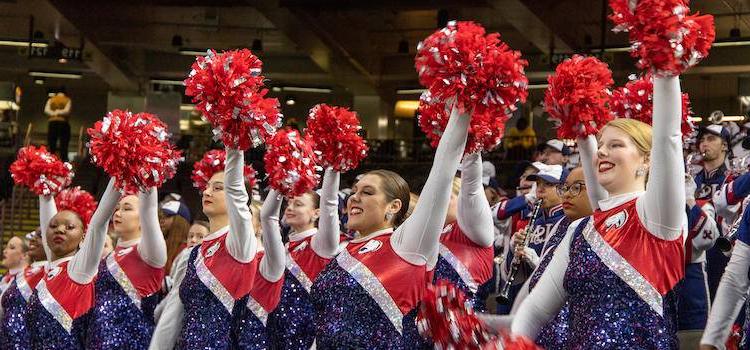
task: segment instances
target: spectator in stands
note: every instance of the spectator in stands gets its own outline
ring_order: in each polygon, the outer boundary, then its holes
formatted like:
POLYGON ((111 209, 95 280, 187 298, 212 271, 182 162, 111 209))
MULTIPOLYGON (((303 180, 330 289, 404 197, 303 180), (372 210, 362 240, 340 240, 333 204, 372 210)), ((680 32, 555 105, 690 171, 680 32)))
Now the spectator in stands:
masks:
POLYGON ((545 164, 550 165, 560 165, 565 168, 571 154, 571 149, 560 140, 556 139, 552 139, 545 142, 541 152, 539 161, 545 164))
POLYGON ((57 92, 47 100, 44 111, 48 118, 48 131, 47 142, 50 152, 54 154, 59 152, 60 158, 64 161, 68 161, 68 145, 70 141, 71 133, 70 125, 68 120, 71 108, 71 99, 63 92, 57 92))
POLYGON ((208 221, 199 220, 195 220, 189 229, 188 234, 187 247, 193 247, 201 244, 204 237, 210 233, 210 227, 208 221))
MULTIPOLYGON (((163 234, 164 233, 167 246, 167 254, 168 258, 166 266, 170 269, 175 258, 186 246, 187 239, 190 226, 191 217, 190 212, 186 205, 179 201, 172 200, 162 204, 159 219, 163 234)), ((169 270, 165 272, 168 274, 169 270)))
POLYGON ((535 131, 530 125, 529 120, 525 117, 520 117, 515 126, 510 128, 504 138, 504 146, 508 153, 507 158, 511 160, 529 159, 532 150, 537 141, 535 131))

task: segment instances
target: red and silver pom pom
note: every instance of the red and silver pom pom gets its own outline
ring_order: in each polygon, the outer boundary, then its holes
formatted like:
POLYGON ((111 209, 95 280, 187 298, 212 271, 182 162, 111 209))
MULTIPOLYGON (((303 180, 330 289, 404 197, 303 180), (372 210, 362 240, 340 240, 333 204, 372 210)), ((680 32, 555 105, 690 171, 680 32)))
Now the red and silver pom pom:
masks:
POLYGON ((10 166, 11 175, 16 184, 27 187, 37 195, 53 195, 62 190, 70 184, 74 175, 71 164, 66 162, 62 162, 56 155, 49 153, 45 147, 25 146, 18 151, 17 158, 10 166))
POLYGON ((443 349, 457 348, 466 349, 486 349, 493 344, 497 344, 497 336, 489 332, 475 314, 471 302, 466 298, 465 294, 449 282, 440 279, 436 285, 428 284, 422 299, 416 321, 418 330, 423 337, 434 341, 435 345, 443 349))
POLYGON ((583 138, 589 135, 596 134, 611 118, 607 105, 611 93, 610 89, 613 81, 611 72, 606 64, 592 57, 585 57, 577 55, 558 64, 554 75, 548 77, 549 86, 546 92, 544 102, 546 111, 550 114, 550 118, 557 126, 557 134, 559 138, 583 138))
POLYGON ((178 164, 182 159, 181 153, 170 141, 166 125, 153 114, 145 113, 133 113, 121 110, 115 110, 108 113, 102 120, 95 123, 94 127, 88 129, 88 133, 91 138, 89 145, 93 161, 107 172, 111 176, 115 178, 115 186, 127 193, 135 193, 153 187, 158 187, 175 175, 178 164))
MULTIPOLYGON (((465 150, 466 154, 485 151, 490 151, 497 147, 500 143, 504 134, 505 125, 509 118, 508 114, 500 113, 490 113, 489 111, 479 112, 475 111, 471 116, 471 118, 465 150)), ((451 111, 448 106, 444 101, 434 98, 431 93, 428 91, 421 95, 418 113, 418 124, 430 141, 431 147, 437 147, 447 125, 451 111)))
POLYGON ((445 100, 456 97, 461 111, 474 111, 474 113, 491 113, 510 114, 517 108, 516 104, 526 102, 528 81, 524 71, 529 62, 522 59, 520 51, 514 51, 501 41, 498 33, 486 34, 483 27, 473 22, 460 22, 450 21, 446 27, 432 34, 419 44, 415 64, 421 84, 430 90, 434 98, 445 100))
POLYGON ((305 132, 307 138, 314 141, 313 148, 319 156, 320 166, 330 167, 339 172, 343 172, 357 168, 359 162, 367 156, 368 148, 364 140, 358 133, 361 128, 359 120, 356 113, 344 107, 331 106, 324 104, 318 104, 311 109, 307 120, 305 132))
POLYGON ((615 25, 614 31, 625 31, 629 33, 629 39, 631 43, 631 56, 638 58, 638 67, 652 72, 658 76, 675 76, 698 63, 707 56, 715 37, 714 21, 711 15, 689 15, 689 9, 685 0, 610 0, 610 6, 614 12, 610 17, 615 25))
POLYGON ((316 157, 308 140, 302 138, 299 131, 286 128, 278 131, 276 135, 268 142, 264 160, 269 180, 269 186, 288 198, 301 195, 315 188, 319 181, 320 177, 317 173, 320 169, 316 163, 316 157))
POLYGON ((56 206, 58 211, 71 211, 77 214, 85 226, 87 226, 97 207, 97 202, 91 194, 77 186, 71 188, 67 188, 59 192, 55 197, 56 206))
POLYGON ((261 145, 270 138, 281 124, 280 104, 276 98, 265 98, 267 90, 263 89, 262 62, 246 48, 218 53, 209 49, 207 57, 199 56, 193 65, 189 77, 185 80, 186 94, 193 97, 193 101, 197 103, 196 107, 213 126, 215 137, 231 148, 243 150, 261 145))
MULTIPOLYGON (((208 183, 212 176, 217 172, 223 172, 225 164, 226 154, 225 150, 209 150, 204 155, 202 159, 193 164, 193 170, 191 176, 192 181, 195 188, 202 192, 206 189, 208 183)), ((243 168, 243 172, 246 182, 250 188, 254 187, 256 183, 256 171, 249 165, 245 165, 243 168)))
MULTIPOLYGON (((652 125, 653 113, 653 77, 649 73, 640 77, 633 75, 629 77, 630 81, 625 86, 618 88, 613 91, 610 103, 610 107, 614 118, 626 118, 635 119, 643 122, 652 125)), ((689 137, 694 130, 694 126, 690 118, 692 114, 689 97, 687 93, 682 93, 682 116, 681 131, 684 139, 689 137)))

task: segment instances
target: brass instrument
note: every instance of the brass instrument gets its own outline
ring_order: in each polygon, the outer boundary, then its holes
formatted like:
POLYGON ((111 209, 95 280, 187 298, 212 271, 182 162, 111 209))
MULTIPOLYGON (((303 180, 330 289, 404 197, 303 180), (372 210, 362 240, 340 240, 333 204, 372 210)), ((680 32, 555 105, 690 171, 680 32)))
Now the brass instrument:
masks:
MULTIPOLYGON (((514 255, 512 262, 511 269, 505 284, 500 292, 496 297, 497 303, 508 304, 509 302, 509 295, 511 287, 521 266, 522 262, 518 255, 514 255)), ((524 231, 525 235, 523 243, 524 248, 528 246, 529 244, 534 224, 541 210, 542 199, 538 199, 534 204, 529 222, 524 231)))

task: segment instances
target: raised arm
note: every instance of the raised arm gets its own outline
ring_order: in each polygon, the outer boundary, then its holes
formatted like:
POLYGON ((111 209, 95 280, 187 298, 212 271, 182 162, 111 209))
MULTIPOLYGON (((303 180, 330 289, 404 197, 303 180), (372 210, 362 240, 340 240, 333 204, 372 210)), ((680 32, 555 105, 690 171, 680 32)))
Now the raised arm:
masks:
POLYGON ((145 192, 139 192, 139 212, 141 229, 142 235, 141 242, 138 246, 138 251, 142 259, 148 264, 153 267, 159 268, 164 267, 167 261, 167 251, 166 244, 158 219, 158 201, 156 188, 152 187, 145 192))
POLYGON ((281 206, 281 199, 280 195, 277 191, 272 189, 267 196, 260 211, 262 232, 262 242, 265 253, 262 258, 260 264, 260 272, 267 281, 271 282, 275 282, 279 280, 284 272, 286 259, 285 248, 281 236, 279 221, 279 213, 281 206))
POLYGON ((595 160, 597 149, 597 141, 595 135, 589 135, 588 137, 576 139, 578 146, 582 168, 584 173, 584 178, 591 207, 594 211, 599 208, 599 201, 602 200, 607 199, 609 196, 608 192, 600 185, 596 177, 595 160))
POLYGON ((682 153, 682 136, 680 131, 682 98, 678 77, 658 77, 654 79, 653 98, 653 123, 652 148, 650 158, 650 171, 645 195, 638 200, 639 216, 653 235, 665 240, 675 240, 683 235, 683 229, 686 225, 684 208, 686 201, 683 181, 685 174, 682 153))
POLYGON ((444 133, 438 145, 432 167, 425 185, 412 215, 396 231, 392 237, 392 243, 397 254, 411 263, 419 265, 436 262, 437 257, 439 238, 447 212, 451 191, 451 182, 455 174, 466 144, 468 127, 470 122, 470 115, 459 113, 458 109, 454 107, 444 133))
POLYGON ((481 247, 488 247, 492 245, 494 236, 493 221, 491 210, 482 185, 482 159, 480 153, 474 153, 465 156, 462 162, 461 186, 457 206, 457 218, 459 227, 470 240, 481 247))
POLYGON ((40 210, 39 215, 40 219, 41 239, 47 260, 48 261, 52 261, 52 254, 46 239, 44 238, 50 222, 51 218, 57 214, 57 209, 55 201, 53 196, 39 196, 39 202, 40 210))
POLYGON ((340 173, 335 171, 331 168, 326 168, 324 176, 320 199, 320 213, 318 233, 312 237, 311 242, 312 248, 317 255, 326 258, 330 258, 338 253, 340 232, 339 225, 338 198, 338 194, 340 178, 340 173))
POLYGON ((119 191, 114 187, 114 178, 111 178, 95 212, 90 221, 81 247, 68 264, 68 272, 70 277, 76 282, 82 284, 87 284, 91 282, 97 274, 102 252, 104 247, 108 224, 113 214, 121 195, 119 191))
POLYGON ((242 263, 246 263, 252 260, 255 255, 257 242, 252 224, 251 212, 248 206, 249 197, 245 187, 243 174, 244 160, 244 155, 241 151, 234 149, 226 148, 225 175, 225 187, 226 203, 230 224, 230 229, 226 239, 226 246, 231 256, 242 263))

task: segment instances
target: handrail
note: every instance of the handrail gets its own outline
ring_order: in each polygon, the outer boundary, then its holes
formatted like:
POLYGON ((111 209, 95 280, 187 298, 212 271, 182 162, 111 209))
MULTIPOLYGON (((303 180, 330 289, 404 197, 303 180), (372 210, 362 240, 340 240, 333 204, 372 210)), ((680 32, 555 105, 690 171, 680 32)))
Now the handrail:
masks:
POLYGON ((79 129, 78 144, 77 155, 80 160, 84 157, 84 141, 83 143, 85 129, 82 125, 79 129))
POLYGON ((31 140, 31 134, 33 126, 33 123, 29 123, 26 131, 23 145, 26 146, 27 146, 30 144, 31 140))

